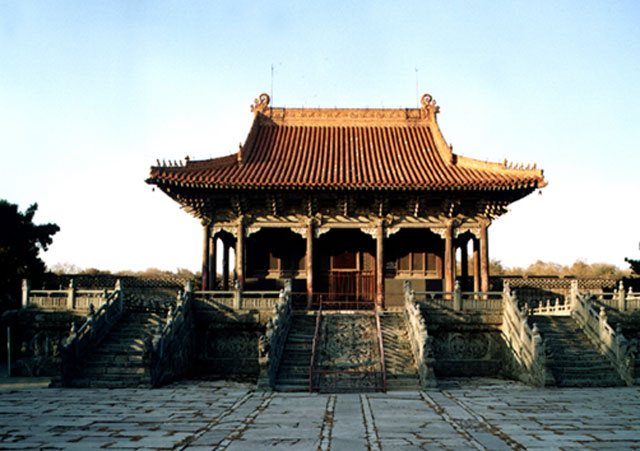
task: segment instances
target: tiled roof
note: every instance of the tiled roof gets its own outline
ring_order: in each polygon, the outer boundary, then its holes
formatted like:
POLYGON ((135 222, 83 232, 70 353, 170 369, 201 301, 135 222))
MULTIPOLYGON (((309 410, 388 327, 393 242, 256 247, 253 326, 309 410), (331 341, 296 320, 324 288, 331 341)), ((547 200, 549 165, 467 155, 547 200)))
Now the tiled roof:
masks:
POLYGON ((491 190, 534 189, 546 186, 542 170, 533 168, 516 168, 504 163, 489 163, 455 155, 445 141, 436 122, 436 114, 439 108, 430 96, 424 95, 421 109, 304 109, 270 108, 268 95, 262 94, 252 107, 256 116, 247 140, 238 153, 225 157, 199 161, 187 161, 186 165, 152 167, 148 182, 159 186, 176 185, 188 187, 223 188, 268 188, 373 189, 471 189, 491 190))

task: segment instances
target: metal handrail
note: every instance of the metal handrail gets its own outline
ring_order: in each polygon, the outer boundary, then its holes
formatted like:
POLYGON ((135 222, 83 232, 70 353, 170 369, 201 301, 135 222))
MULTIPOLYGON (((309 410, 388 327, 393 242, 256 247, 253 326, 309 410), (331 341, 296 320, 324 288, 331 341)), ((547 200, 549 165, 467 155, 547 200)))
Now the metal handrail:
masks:
POLYGON ((314 336, 312 343, 312 352, 310 360, 309 375, 309 392, 313 392, 313 377, 315 361, 316 355, 317 343, 319 335, 320 324, 321 320, 322 304, 320 302, 320 305, 316 315, 316 320, 314 336))
POLYGON ((382 383, 382 391, 386 393, 386 367, 385 362, 383 341, 382 337, 380 319, 378 309, 376 305, 374 312, 376 323, 377 332, 379 345, 380 357, 381 361, 382 383))

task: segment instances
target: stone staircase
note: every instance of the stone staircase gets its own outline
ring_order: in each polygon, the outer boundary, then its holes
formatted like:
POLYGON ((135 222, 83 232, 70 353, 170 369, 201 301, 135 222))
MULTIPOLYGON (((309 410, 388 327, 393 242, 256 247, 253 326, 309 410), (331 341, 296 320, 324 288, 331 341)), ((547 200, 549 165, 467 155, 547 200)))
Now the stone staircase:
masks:
POLYGON ((309 387, 309 369, 312 350, 312 344, 315 331, 316 314, 312 313, 294 313, 283 351, 275 383, 275 390, 280 391, 308 391, 309 387))
POLYGON ((155 332, 159 324, 164 324, 166 318, 158 313, 130 311, 125 311, 119 322, 107 336, 89 356, 84 363, 80 372, 70 384, 74 387, 109 388, 138 387, 150 387, 150 371, 145 350, 145 341, 149 340, 155 332))
POLYGON ((393 313, 385 312, 380 315, 380 319, 384 350, 387 390, 421 390, 418 374, 410 344, 403 313, 393 313))
POLYGON ((530 316, 531 324, 537 324, 544 342, 547 355, 547 366, 551 371, 558 387, 600 387, 621 386, 625 384, 608 360, 601 355, 576 323, 571 317, 551 316, 541 316, 530 316))

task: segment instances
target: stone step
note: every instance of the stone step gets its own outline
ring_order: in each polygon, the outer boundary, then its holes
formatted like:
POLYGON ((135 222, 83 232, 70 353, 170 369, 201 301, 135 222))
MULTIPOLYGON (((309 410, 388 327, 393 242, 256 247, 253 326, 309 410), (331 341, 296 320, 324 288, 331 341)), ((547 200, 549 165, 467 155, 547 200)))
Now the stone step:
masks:
POLYGON ((141 356, 116 356, 104 355, 96 356, 94 355, 85 362, 85 367, 104 367, 108 366, 121 367, 144 367, 146 362, 141 356))
POLYGON ((307 392, 309 389, 309 385, 308 381, 304 384, 288 384, 284 382, 280 382, 276 383, 274 389, 280 392, 307 392))
POLYGON ((166 316, 147 313, 129 312, 123 316, 110 333, 87 359, 77 378, 72 382, 72 386, 83 386, 99 388, 116 388, 146 386, 150 386, 150 370, 147 366, 144 356, 149 338, 155 334, 159 326, 165 325, 166 316))
POLYGON ((85 366, 81 372, 85 375, 93 375, 102 377, 108 375, 120 376, 125 375, 149 375, 149 369, 144 367, 136 366, 126 367, 128 366, 85 366))
POLYGON ((594 379, 590 377, 580 378, 566 378, 560 377, 557 381, 557 386, 560 387, 617 387, 625 385, 622 380, 618 378, 594 379))
POLYGON ((573 387, 622 386, 623 382, 609 362, 597 350, 574 320, 569 317, 532 317, 530 322, 537 324, 544 342, 548 359, 547 363, 556 381, 557 386, 564 387, 573 387))

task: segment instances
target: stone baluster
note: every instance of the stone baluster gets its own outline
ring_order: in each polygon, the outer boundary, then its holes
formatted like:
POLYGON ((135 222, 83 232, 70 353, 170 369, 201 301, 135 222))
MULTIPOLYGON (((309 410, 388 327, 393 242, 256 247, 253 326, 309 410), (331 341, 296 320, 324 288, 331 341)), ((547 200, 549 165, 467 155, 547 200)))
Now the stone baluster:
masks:
MULTIPOLYGON (((515 308, 520 322, 519 326, 520 328, 520 341, 524 343, 528 342, 527 337, 527 309, 519 309, 515 308)), ((517 305, 517 299, 514 295, 513 300, 516 307, 517 305)))
POLYGON ((241 292, 240 283, 237 279, 234 284, 234 309, 236 310, 240 310, 242 305, 241 292))
POLYGON ((30 281, 27 279, 23 279, 22 282, 22 308, 26 308, 28 307, 30 291, 30 281))
POLYGON ((95 313, 95 308, 92 302, 89 305, 88 319, 87 321, 89 329, 91 339, 92 341, 95 335, 94 321, 95 313))
POLYGON ((118 306, 119 311, 122 312, 124 311, 124 296, 122 290, 123 287, 120 279, 117 279, 116 282, 115 287, 115 291, 118 293, 113 296, 117 296, 119 305, 118 306))
POLYGON ((461 311, 462 309, 462 292, 460 282, 456 279, 454 286, 454 292, 453 303, 454 311, 461 311))
POLYGON ((405 280, 403 283, 403 289, 405 297, 407 300, 410 293, 412 288, 412 284, 410 280, 405 280))
POLYGON ((618 305, 618 310, 622 312, 624 312, 627 310, 626 299, 623 280, 619 282, 618 293, 617 291, 618 297, 617 301, 618 305))
POLYGON ((68 292, 67 309, 72 310, 74 310, 76 306, 75 303, 75 286, 74 279, 70 279, 69 283, 68 292))
POLYGON ((572 280, 571 282, 570 297, 571 307, 571 311, 575 310, 577 308, 578 302, 578 281, 576 280, 572 280))
POLYGON ((600 342, 602 343, 606 343, 607 342, 606 333, 607 316, 605 310, 605 308, 601 306, 600 308, 599 315, 599 334, 600 342))
POLYGON ((539 353, 542 341, 542 337, 541 336, 538 328, 537 323, 534 323, 532 331, 531 353, 534 361, 539 357, 539 353))

